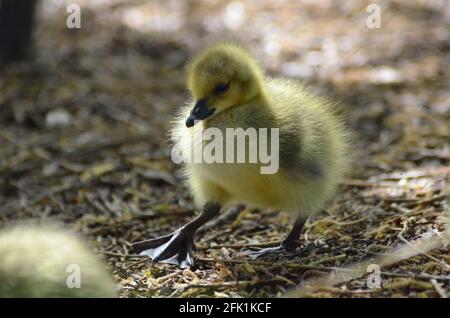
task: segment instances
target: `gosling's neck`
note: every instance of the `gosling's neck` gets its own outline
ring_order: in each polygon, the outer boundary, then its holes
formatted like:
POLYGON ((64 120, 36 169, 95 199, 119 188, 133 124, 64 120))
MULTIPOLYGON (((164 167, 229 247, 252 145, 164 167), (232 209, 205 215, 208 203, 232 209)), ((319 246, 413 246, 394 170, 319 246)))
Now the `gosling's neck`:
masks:
POLYGON ((210 127, 235 127, 235 125, 240 123, 239 120, 243 120, 241 114, 248 114, 252 112, 251 108, 257 108, 259 113, 263 113, 270 117, 273 112, 270 106, 270 102, 268 101, 268 97, 262 91, 255 95, 254 95, 246 99, 241 99, 241 101, 235 105, 225 110, 213 117, 209 119, 204 120, 201 122, 203 130, 210 127))

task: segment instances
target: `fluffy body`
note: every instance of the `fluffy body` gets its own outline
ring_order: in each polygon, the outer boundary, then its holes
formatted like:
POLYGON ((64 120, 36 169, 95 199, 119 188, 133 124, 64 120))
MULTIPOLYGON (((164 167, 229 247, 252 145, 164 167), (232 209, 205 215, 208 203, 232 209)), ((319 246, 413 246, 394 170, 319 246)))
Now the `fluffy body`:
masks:
POLYGON ((89 251, 79 239, 64 232, 48 228, 31 227, 22 225, 0 232, 0 297, 116 297, 116 288, 113 280, 107 272, 104 264, 94 254, 89 251), (68 288, 66 281, 71 273, 69 265, 75 264, 80 266, 81 288, 68 288))
POLYGON ((184 168, 187 184, 193 194, 196 203, 201 206, 208 202, 216 202, 225 207, 238 203, 260 208, 268 208, 285 211, 295 215, 307 216, 318 211, 330 197, 341 180, 347 166, 348 139, 346 130, 335 110, 335 105, 324 99, 315 96, 299 82, 287 79, 267 77, 257 63, 246 51, 234 45, 223 44, 212 48, 201 54, 191 64, 188 70, 188 84, 194 100, 183 107, 176 119, 172 133, 172 139, 187 155, 192 150, 194 129, 219 128, 225 136, 225 128, 279 128, 279 156, 280 168, 276 174, 260 174, 260 163, 187 163, 184 168), (189 128, 185 127, 185 119, 197 100, 206 96, 211 106, 216 108, 214 115, 189 128), (215 96, 212 92, 215 86, 222 82, 230 83, 229 92, 223 96, 215 96))

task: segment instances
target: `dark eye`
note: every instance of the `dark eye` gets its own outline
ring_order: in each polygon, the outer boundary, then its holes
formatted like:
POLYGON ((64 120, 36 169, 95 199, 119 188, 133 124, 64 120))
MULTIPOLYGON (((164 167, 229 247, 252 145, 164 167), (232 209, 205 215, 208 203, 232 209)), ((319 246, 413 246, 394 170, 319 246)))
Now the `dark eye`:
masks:
POLYGON ((222 94, 226 92, 229 88, 229 83, 221 83, 219 84, 215 87, 214 92, 216 94, 222 94))

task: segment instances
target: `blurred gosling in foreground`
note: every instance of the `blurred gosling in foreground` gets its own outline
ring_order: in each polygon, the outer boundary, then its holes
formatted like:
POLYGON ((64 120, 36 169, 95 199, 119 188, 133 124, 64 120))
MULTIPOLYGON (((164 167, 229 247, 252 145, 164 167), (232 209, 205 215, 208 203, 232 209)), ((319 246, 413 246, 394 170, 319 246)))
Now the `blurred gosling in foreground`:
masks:
POLYGON ((0 297, 23 297, 27 298, 36 297, 62 297, 66 298, 79 297, 117 297, 115 284, 105 268, 104 264, 77 238, 59 230, 22 225, 0 231, 0 297), (79 286, 77 282, 77 273, 79 273, 79 286))
POLYGON ((188 67, 187 84, 192 96, 192 101, 183 107, 172 131, 172 139, 184 149, 184 154, 190 155, 193 145, 192 139, 195 129, 205 130, 212 127, 220 130, 225 137, 227 128, 279 128, 279 170, 273 174, 261 174, 261 162, 253 163, 186 163, 185 168, 186 180, 197 205, 204 208, 199 216, 173 233, 159 238, 138 242, 133 245, 135 252, 146 255, 156 261, 174 264, 185 267, 193 264, 193 237, 198 228, 217 215, 223 209, 235 204, 245 204, 251 207, 275 209, 288 212, 297 218, 292 229, 278 247, 254 251, 248 254, 254 257, 295 250, 303 226, 308 216, 319 211, 333 194, 347 167, 347 132, 340 118, 336 115, 335 104, 314 95, 297 81, 283 78, 272 78, 266 75, 252 56, 240 47, 222 43, 199 54, 188 67))

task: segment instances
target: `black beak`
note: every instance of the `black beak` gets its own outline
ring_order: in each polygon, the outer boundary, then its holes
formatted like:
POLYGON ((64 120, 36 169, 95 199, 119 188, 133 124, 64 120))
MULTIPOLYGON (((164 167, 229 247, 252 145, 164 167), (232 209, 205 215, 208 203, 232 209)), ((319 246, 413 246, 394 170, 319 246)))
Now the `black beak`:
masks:
POLYGON ((196 122, 204 119, 210 116, 214 113, 215 109, 216 108, 209 108, 207 104, 207 99, 202 98, 197 101, 189 116, 186 121, 186 126, 189 128, 193 126, 196 122))

